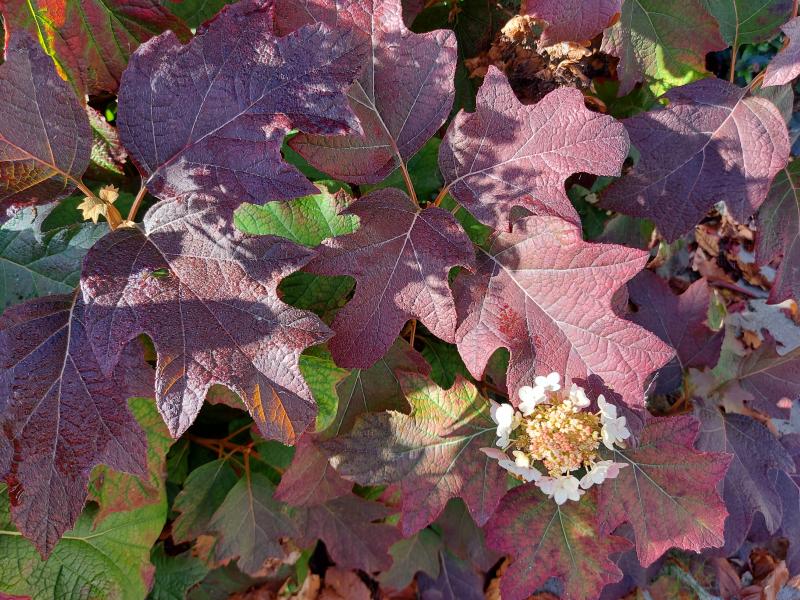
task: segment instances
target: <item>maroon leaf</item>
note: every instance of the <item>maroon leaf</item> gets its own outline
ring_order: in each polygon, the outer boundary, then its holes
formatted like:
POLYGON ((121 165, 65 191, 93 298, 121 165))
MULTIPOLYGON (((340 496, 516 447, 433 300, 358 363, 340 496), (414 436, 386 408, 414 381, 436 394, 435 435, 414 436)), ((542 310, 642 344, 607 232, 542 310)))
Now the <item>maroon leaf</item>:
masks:
POLYGON ((800 74, 800 17, 794 17, 780 28, 788 38, 788 45, 771 60, 765 72, 763 87, 781 85, 789 83, 800 74))
POLYGON ((611 117, 592 112, 585 108, 582 94, 574 88, 561 88, 549 94, 534 106, 524 106, 518 101, 505 76, 495 66, 490 68, 477 96, 477 107, 474 113, 460 112, 449 128, 440 148, 439 164, 452 196, 482 222, 497 229, 508 227, 510 209, 520 205, 535 214, 557 216, 578 224, 578 217, 565 192, 564 181, 575 172, 586 172, 601 175, 618 175, 629 150, 628 138, 623 126, 611 117))
POLYGON ((440 563, 439 576, 435 579, 422 571, 419 576, 418 587, 420 600, 485 600, 486 596, 483 589, 484 584, 483 577, 478 574, 466 564, 454 557, 448 553, 440 552, 438 558, 440 563))
POLYGON ((303 266, 314 253, 273 236, 249 236, 220 226, 217 207, 206 198, 184 200, 163 202, 147 211, 143 230, 128 228, 116 230, 98 242, 86 257, 81 285, 87 304, 88 332, 103 369, 108 372, 117 361, 125 342, 138 334, 148 333, 157 349, 156 392, 157 405, 173 436, 180 436, 194 420, 212 384, 227 385, 241 397, 264 436, 291 443, 313 422, 316 408, 297 364, 302 349, 325 340, 330 332, 314 314, 289 307, 279 300, 276 291, 280 279, 303 266))
POLYGON ((763 515, 766 528, 773 535, 780 526, 783 513, 781 499, 770 476, 772 468, 790 473, 796 469, 791 456, 767 427, 751 417, 738 414, 723 414, 715 405, 695 399, 695 413, 702 423, 697 443, 697 449, 712 452, 725 452, 733 456, 722 487, 722 496, 729 514, 725 524, 725 546, 722 554, 729 555, 735 553, 741 546, 750 530, 756 511, 763 515))
POLYGON ((321 434, 326 437, 332 437, 351 430, 356 418, 361 414, 368 412, 378 412, 388 410, 407 412, 409 407, 399 383, 397 372, 408 371, 421 374, 426 376, 430 375, 431 369, 425 359, 402 338, 398 338, 381 359, 368 369, 355 369, 337 385, 338 406, 336 415, 330 427, 321 434))
POLYGON ((330 464, 328 457, 318 446, 314 437, 307 432, 298 440, 293 460, 289 467, 284 473, 274 495, 276 499, 294 506, 310 506, 322 504, 336 498, 349 494, 352 489, 352 483, 342 478, 330 464))
POLYGON ((392 562, 388 549, 401 538, 398 529, 381 521, 391 514, 392 510, 377 502, 373 502, 351 494, 318 505, 307 508, 300 527, 302 544, 311 545, 317 539, 322 539, 331 558, 340 568, 362 569, 367 572, 383 571, 389 568, 392 562))
POLYGON ((49 296, 9 308, 0 319, 0 396, 7 402, 3 416, 3 430, 13 449, 9 471, 6 475, 13 519, 19 530, 47 557, 63 533, 74 524, 84 505, 90 472, 94 466, 104 463, 116 469, 139 475, 146 474, 146 443, 144 433, 127 407, 126 383, 118 377, 106 377, 102 373, 87 337, 83 301, 69 296, 49 296))
POLYGON ((782 255, 777 274, 770 291, 769 301, 774 304, 791 298, 800 300, 800 197, 797 192, 800 188, 800 162, 793 161, 776 176, 768 195, 757 216, 756 249, 757 262, 762 265, 767 264, 778 255, 782 255))
POLYGON ((403 534, 408 536, 430 524, 443 511, 448 500, 455 497, 463 498, 476 521, 482 525, 490 517, 505 491, 507 474, 479 448, 494 445, 496 438, 496 426, 489 415, 489 405, 472 384, 459 377, 452 388, 444 391, 427 378, 418 374, 402 373, 400 382, 412 407, 411 416, 392 411, 362 415, 350 434, 325 441, 322 446, 331 453, 333 463, 341 474, 363 485, 375 485, 400 481, 402 494, 401 519, 403 534))
POLYGON ((656 384, 656 393, 669 393, 681 386, 684 369, 711 367, 715 366, 719 358, 724 331, 714 332, 706 324, 710 295, 706 280, 698 280, 679 296, 674 295, 667 283, 652 271, 643 271, 628 283, 630 299, 639 309, 630 316, 631 320, 657 335, 661 339, 676 350, 676 357, 659 372, 659 378, 656 384))
POLYGON ((584 243, 579 227, 554 217, 529 217, 515 222, 513 232, 499 234, 488 251, 481 250, 476 274, 460 273, 454 285, 460 323, 456 338, 460 354, 473 376, 480 379, 493 352, 503 346, 511 352, 508 373, 509 397, 515 400, 520 386, 533 383, 534 376, 557 372, 567 381, 598 377, 632 406, 643 406, 643 388, 649 374, 665 364, 673 355, 672 351, 654 335, 615 314, 611 303, 618 289, 645 266, 648 256, 645 252, 615 245, 584 243))
POLYGON ((634 448, 613 451, 613 460, 629 466, 620 471, 618 477, 599 486, 598 514, 602 531, 611 532, 624 522, 630 522, 635 532, 637 555, 643 567, 649 566, 671 547, 699 551, 705 548, 722 546, 724 542, 723 531, 727 511, 717 491, 717 485, 724 477, 731 459, 730 454, 696 451, 694 445, 700 423, 690 415, 672 417, 650 418, 639 437, 639 445, 634 448))
POLYGON ((472 267, 474 256, 471 242, 451 213, 436 207, 419 210, 403 192, 392 187, 373 192, 351 204, 343 214, 358 215, 361 225, 355 233, 326 240, 319 250, 319 255, 305 268, 308 272, 324 275, 348 275, 356 278, 357 284, 353 299, 337 313, 331 327, 337 334, 329 344, 332 355, 337 365, 348 368, 368 368, 384 355, 409 319, 418 319, 435 335, 446 341, 453 342, 456 325, 456 311, 447 281, 449 270, 455 266, 472 267))
POLYGON ((618 581, 623 574, 610 558, 611 554, 622 552, 631 546, 625 538, 600 533, 595 526, 595 502, 593 493, 585 493, 579 502, 569 502, 560 506, 546 497, 532 484, 525 484, 512 489, 503 499, 495 515, 485 527, 488 545, 495 550, 511 555, 513 561, 501 579, 500 588, 503 600, 525 600, 552 576, 564 581, 565 597, 571 600, 587 600, 597 598, 604 585, 618 581))
POLYGON ((579 41, 590 40, 607 28, 620 12, 622 5, 622 0, 526 0, 523 4, 522 13, 544 20, 548 23, 540 39, 542 44, 546 46, 563 41, 579 41))
POLYGON ((765 98, 746 97, 747 90, 718 79, 707 79, 667 91, 668 106, 624 120, 632 143, 640 153, 640 159, 629 174, 609 189, 603 200, 604 206, 622 213, 653 220, 667 240, 673 241, 691 229, 717 201, 724 200, 735 219, 743 222, 759 207, 766 197, 772 179, 786 164, 789 154, 789 141, 786 126, 777 108, 765 98))
POLYGON ((779 533, 790 541, 786 557, 786 564, 793 574, 800 572, 800 546, 797 542, 800 538, 800 491, 799 484, 784 472, 779 471, 772 473, 776 481, 776 485, 781 497, 784 513, 782 526, 779 533))
POLYGON ((92 138, 87 116, 69 87, 57 74, 51 59, 44 53, 36 42, 25 34, 11 36, 6 51, 6 60, 0 67, 0 148, 0 222, 9 207, 46 203, 69 194, 89 163, 92 138))
POLYGON ((341 134, 359 130, 358 122, 346 104, 345 89, 359 73, 367 47, 351 31, 333 31, 322 25, 309 26, 280 39, 272 34, 272 0, 245 0, 225 8, 184 47, 170 31, 145 43, 133 55, 123 77, 119 97, 119 134, 153 194, 165 198, 200 190, 242 201, 262 203, 268 200, 313 194, 319 191, 294 168, 281 160, 280 149, 285 132, 294 128, 323 135, 341 134))
POLYGON ((7 31, 25 30, 33 37, 42 39, 59 68, 81 98, 88 94, 92 95, 104 92, 115 93, 130 55, 141 43, 170 28, 183 40, 192 37, 189 29, 157 0, 33 0, 22 2, 15 0, 0 0, 0 10, 3 14, 7 31))
POLYGON ((352 28, 372 46, 371 58, 360 78, 349 91, 350 105, 361 122, 363 133, 334 138, 301 134, 291 139, 290 145, 316 167, 336 178, 355 183, 378 183, 394 171, 400 164, 413 156, 444 122, 451 110, 455 94, 454 79, 456 64, 456 37, 452 31, 440 30, 422 34, 411 33, 403 24, 400 0, 278 0, 277 27, 280 32, 290 31, 306 23, 322 22, 332 27, 352 28))

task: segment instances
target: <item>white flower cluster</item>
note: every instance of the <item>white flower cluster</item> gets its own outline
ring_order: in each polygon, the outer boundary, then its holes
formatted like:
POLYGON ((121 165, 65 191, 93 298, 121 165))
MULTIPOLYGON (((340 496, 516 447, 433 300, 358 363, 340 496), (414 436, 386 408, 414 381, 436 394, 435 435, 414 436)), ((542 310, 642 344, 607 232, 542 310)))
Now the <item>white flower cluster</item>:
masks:
POLYGON ((578 501, 583 493, 592 486, 617 477, 621 468, 627 465, 609 460, 600 460, 597 451, 601 443, 610 450, 631 436, 624 416, 618 416, 616 407, 600 395, 597 400, 598 413, 586 412, 591 403, 583 388, 573 382, 567 395, 563 393, 560 375, 556 372, 535 378, 535 387, 526 386, 519 390, 520 402, 517 409, 510 405, 492 402, 491 417, 497 425, 497 448, 482 448, 483 452, 498 461, 499 465, 523 481, 533 482, 559 505, 569 500, 578 501), (545 476, 533 463, 541 463, 547 472, 545 476), (584 469, 585 473, 580 480, 572 473, 584 469))

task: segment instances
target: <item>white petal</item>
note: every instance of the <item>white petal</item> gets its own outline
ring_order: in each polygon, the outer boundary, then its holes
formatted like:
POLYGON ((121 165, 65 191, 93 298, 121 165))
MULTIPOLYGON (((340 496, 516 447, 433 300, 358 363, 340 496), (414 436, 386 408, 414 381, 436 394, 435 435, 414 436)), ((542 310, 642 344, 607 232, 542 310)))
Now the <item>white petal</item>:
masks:
POLYGON ((516 450, 512 452, 515 460, 514 461, 517 466, 523 468, 530 468, 530 460, 528 456, 524 453, 520 451, 516 450))
POLYGON ((512 425, 514 418, 514 407, 509 404, 501 404, 495 412, 495 419, 498 425, 498 431, 501 426, 508 427, 512 425))

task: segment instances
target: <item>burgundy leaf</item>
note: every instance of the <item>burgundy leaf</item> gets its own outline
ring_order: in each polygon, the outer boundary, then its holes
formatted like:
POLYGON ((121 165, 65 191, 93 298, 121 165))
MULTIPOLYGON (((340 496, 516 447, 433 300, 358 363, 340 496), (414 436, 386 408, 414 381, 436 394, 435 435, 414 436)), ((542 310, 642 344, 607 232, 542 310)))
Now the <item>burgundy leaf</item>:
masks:
POLYGON ((105 92, 115 93, 130 55, 141 43, 170 28, 184 41, 192 36, 190 30, 158 0, 0 0, 0 9, 5 19, 4 24, 8 31, 23 30, 35 38, 43 39, 59 68, 81 98, 105 92))
POLYGON ((440 564, 439 575, 436 579, 421 571, 418 581, 419 600, 486 600, 483 588, 484 578, 464 563, 448 553, 440 552, 438 558, 440 564))
POLYGON ((275 494, 276 499, 294 506, 312 506, 322 504, 336 498, 349 494, 352 489, 352 483, 342 478, 330 464, 328 457, 316 443, 316 438, 307 432, 298 440, 293 460, 289 467, 283 474, 275 494))
POLYGON ((762 85, 766 87, 787 84, 800 75, 800 17, 794 17, 780 28, 788 38, 788 45, 772 59, 767 67, 762 85))
POLYGON ((639 309, 631 315, 630 319, 653 333, 676 350, 676 357, 659 372, 659 378, 656 384, 655 393, 669 393, 681 386, 684 369, 711 367, 715 366, 719 358, 724 331, 714 332, 706 324, 710 296, 707 282, 702 279, 695 282, 679 296, 674 295, 667 283, 652 271, 643 271, 628 283, 630 299, 639 309))
POLYGON ((9 308, 0 319, 0 396, 7 402, 3 416, 3 432, 13 448, 9 471, 6 475, 13 519, 19 530, 47 557, 63 533, 72 527, 84 506, 90 470, 103 462, 116 469, 139 475, 146 474, 146 443, 144 433, 127 407, 126 383, 118 377, 105 377, 98 364, 87 336, 83 301, 69 296, 48 296, 9 308))
POLYGON ((401 519, 403 534, 408 536, 430 524, 444 509, 449 498, 462 497, 477 523, 484 524, 494 511, 506 489, 506 472, 481 451, 481 447, 493 446, 496 439, 496 426, 489 415, 489 405, 472 384, 459 377, 452 388, 444 391, 427 378, 418 374, 402 373, 400 381, 412 409, 411 416, 392 411, 362 415, 351 433, 324 442, 323 447, 331 453, 333 463, 341 474, 363 485, 373 485, 400 482, 402 494, 401 519))
POLYGON ((765 98, 746 97, 747 91, 719 79, 707 79, 667 91, 668 107, 641 114, 624 121, 632 143, 640 153, 639 160, 630 173, 608 190, 603 201, 605 207, 630 215, 652 219, 668 241, 673 241, 694 227, 716 202, 724 200, 735 219, 742 223, 759 207, 766 197, 772 179, 787 163, 790 147, 786 126, 777 108, 765 98))
POLYGON ((767 264, 778 255, 782 255, 777 274, 770 291, 769 301, 774 304, 791 298, 800 300, 800 197, 797 193, 800 189, 800 162, 793 161, 776 176, 768 195, 757 216, 756 247, 757 262, 762 265, 767 264))
POLYGON ((546 96, 534 106, 524 106, 517 100, 503 72, 491 66, 477 96, 477 107, 474 113, 460 112, 449 128, 440 148, 439 164, 452 196, 482 222, 497 229, 507 228, 509 213, 514 206, 521 206, 535 214, 558 216, 578 224, 578 217, 565 192, 564 182, 572 173, 585 172, 600 175, 619 175, 630 146, 625 128, 611 117, 592 112, 585 108, 582 94, 574 88, 560 88, 546 96))
POLYGON ((523 4, 522 13, 544 20, 548 23, 540 39, 543 46, 547 46, 563 41, 579 41, 590 40, 607 28, 620 12, 622 5, 622 0, 525 0, 523 4))
POLYGON ((321 22, 333 27, 353 28, 371 46, 372 52, 362 75, 349 91, 350 105, 361 122, 363 133, 334 138, 300 134, 292 139, 289 144, 313 165, 336 178, 355 183, 378 183, 394 171, 400 164, 413 156, 444 122, 451 110, 455 94, 454 79, 456 64, 456 37, 452 31, 440 30, 422 34, 411 33, 403 24, 400 0, 278 0, 277 27, 282 34, 307 23, 321 22))
POLYGON ((211 385, 227 385, 240 396, 264 435, 292 444, 313 420, 316 408, 298 366, 299 354, 308 346, 324 341, 330 332, 314 314, 287 306, 276 296, 279 280, 303 266, 314 253, 275 236, 250 236, 222 227, 216 206, 206 198, 163 202, 148 210, 142 230, 131 228, 118 229, 99 241, 86 256, 81 286, 87 303, 88 333, 105 372, 117 363, 123 344, 140 333, 148 333, 157 349, 156 396, 158 407, 173 436, 180 436, 194 420, 211 385))
POLYGON ((696 451, 694 445, 700 423, 690 415, 672 417, 650 418, 640 435, 638 447, 613 451, 613 460, 627 465, 615 479, 603 483, 599 490, 598 513, 602 531, 613 532, 621 523, 630 522, 635 532, 637 555, 643 567, 649 566, 671 547, 694 551, 722 546, 724 542, 723 531, 727 512, 717 490, 717 485, 724 477, 731 459, 730 454, 696 451))
POLYGON ((673 356, 672 351, 654 335, 615 314, 612 305, 616 291, 645 266, 648 256, 646 252, 615 245, 584 243, 579 227, 554 217, 529 217, 515 222, 513 232, 498 235, 489 250, 481 250, 476 274, 460 273, 454 285, 460 323, 456 338, 459 351, 472 375, 480 379, 493 352, 502 347, 509 348, 508 388, 515 403, 519 387, 533 383, 534 376, 558 371, 566 381, 599 378, 632 406, 642 406, 644 402, 643 387, 650 373, 662 366, 673 356))
POLYGON ((500 589, 503 600, 525 600, 553 576, 563 581, 565 596, 568 600, 587 600, 597 598, 604 585, 618 581, 623 574, 609 556, 629 549, 630 543, 624 538, 601 533, 595 526, 596 511, 594 493, 585 493, 579 502, 569 502, 560 506, 546 497, 532 484, 525 484, 512 489, 503 499, 495 515, 486 525, 487 543, 493 549, 511 555, 513 562, 501 578, 500 589))
POLYGON ((783 509, 783 521, 780 534, 790 540, 789 546, 786 557, 786 564, 793 574, 800 573, 800 535, 800 491, 799 484, 784 472, 778 471, 773 474, 776 479, 776 485, 781 497, 783 509))
POLYGON ((783 514, 780 496, 769 476, 772 469, 790 472, 796 470, 791 456, 767 427, 751 417, 738 414, 723 414, 715 405, 695 399, 695 413, 702 423, 697 443, 697 449, 712 452, 725 452, 733 456, 722 487, 722 496, 729 514, 725 524, 725 540, 724 555, 731 555, 739 549, 751 527, 755 513, 761 512, 767 529, 773 535, 780 526, 783 514))
POLYGON ((384 355, 409 319, 418 319, 435 335, 446 341, 453 342, 456 325, 456 313, 452 295, 447 282, 449 270, 455 266, 471 267, 475 261, 471 242, 451 213, 437 207, 430 207, 420 211, 403 192, 392 187, 373 192, 351 204, 343 214, 358 215, 361 225, 355 233, 326 240, 319 250, 319 255, 305 268, 308 272, 324 275, 350 275, 358 281, 353 299, 337 313, 331 327, 337 333, 329 345, 336 364, 346 368, 368 368, 384 355))
POLYGON ((245 0, 226 7, 184 47, 170 31, 143 44, 132 57, 123 77, 119 97, 119 136, 144 177, 148 190, 164 199, 198 190, 254 203, 317 193, 318 189, 281 158, 280 147, 285 133, 294 128, 323 135, 341 134, 359 130, 358 122, 346 103, 345 90, 360 71, 367 48, 351 31, 332 31, 322 24, 306 27, 281 39, 272 33, 272 0, 245 0))
POLYGON ((331 426, 321 434, 325 437, 333 437, 351 430, 356 418, 361 414, 368 412, 378 412, 388 410, 407 412, 409 407, 399 383, 397 372, 408 371, 428 376, 432 370, 425 359, 402 338, 398 338, 381 359, 368 369, 355 369, 337 385, 338 406, 337 413, 331 426))
POLYGON ((322 539, 331 558, 339 568, 361 569, 369 573, 388 569, 392 562, 388 549, 401 538, 397 528, 381 521, 390 515, 393 511, 377 502, 373 502, 352 494, 348 494, 325 503, 307 508, 305 514, 300 516, 301 522, 301 541, 306 545, 313 544, 316 539, 322 539))
POLYGON ((69 87, 58 75, 50 57, 46 55, 32 38, 23 33, 11 37, 6 50, 6 60, 0 67, 0 194, 0 222, 9 207, 46 203, 69 194, 89 163, 92 138, 87 116, 69 87))

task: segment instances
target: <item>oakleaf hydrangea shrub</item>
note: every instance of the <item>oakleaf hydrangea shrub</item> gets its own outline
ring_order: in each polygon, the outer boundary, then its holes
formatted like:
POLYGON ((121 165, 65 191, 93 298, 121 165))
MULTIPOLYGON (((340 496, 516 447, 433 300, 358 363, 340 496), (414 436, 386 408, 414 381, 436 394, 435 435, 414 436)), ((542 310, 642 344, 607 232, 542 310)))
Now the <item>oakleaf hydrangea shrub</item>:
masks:
POLYGON ((6 44, 0 71, 0 303, 0 473, 4 480, 0 517, 0 591, 16 596, 96 598, 193 597, 224 577, 233 593, 282 576, 286 595, 295 592, 321 562, 391 591, 415 585, 420 598, 458 588, 458 598, 483 598, 484 585, 497 576, 503 600, 521 600, 544 588, 574 600, 622 596, 672 552, 731 557, 752 539, 788 538, 785 569, 800 574, 800 434, 790 412, 800 396, 798 320, 800 201, 789 128, 795 79, 800 73, 796 6, 777 0, 732 10, 725 2, 526 0, 518 13, 511 2, 363 0, 240 0, 236 3, 144 0, 0 0, 6 44), (783 30, 785 44, 761 73, 737 70, 739 48, 775 39, 783 30), (706 55, 728 56, 729 72, 707 72, 706 55))

